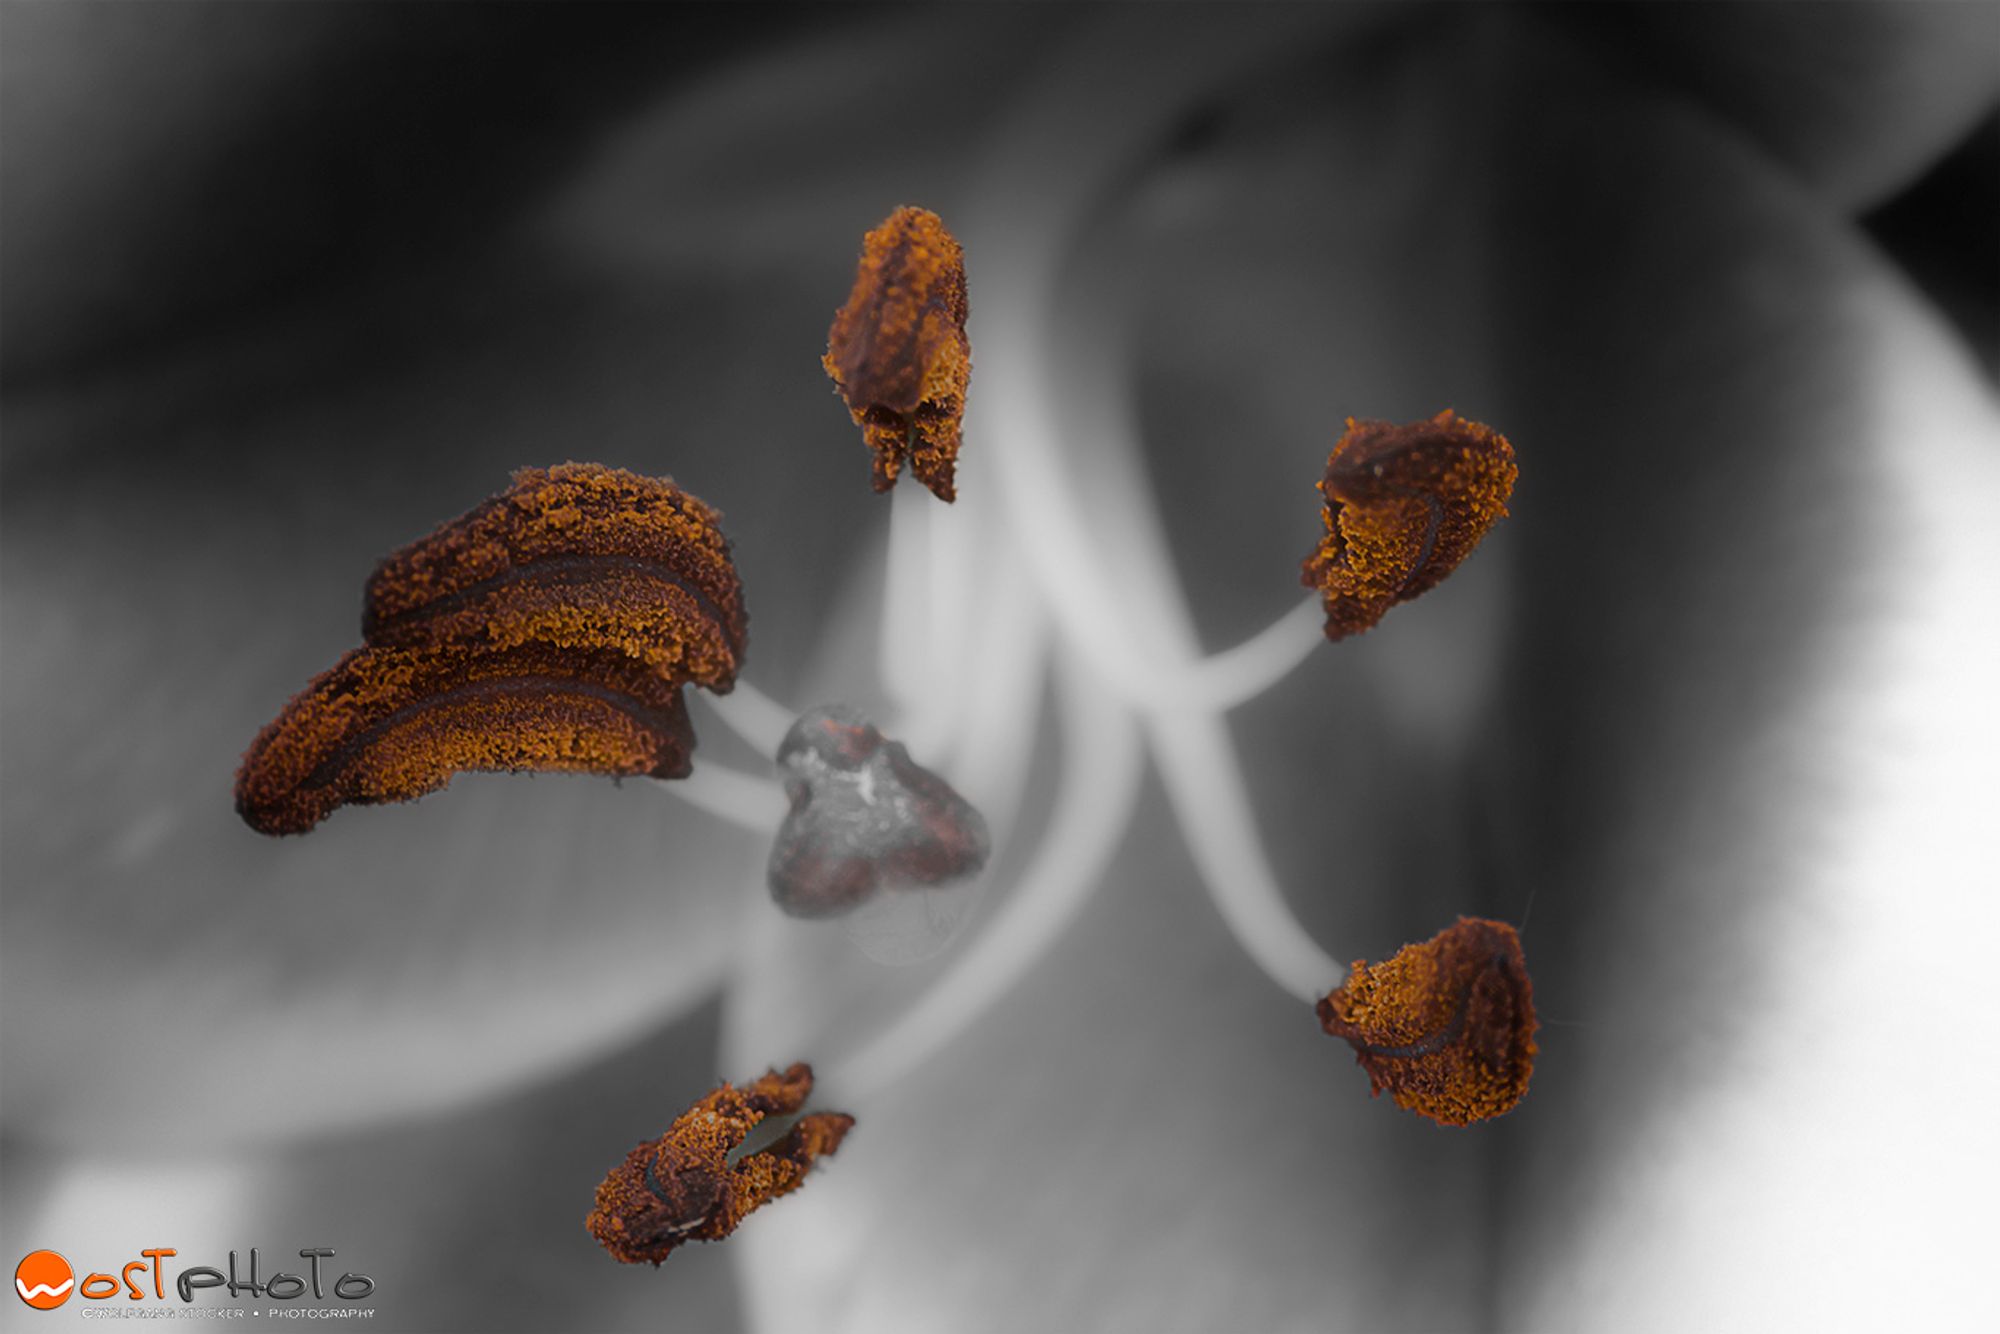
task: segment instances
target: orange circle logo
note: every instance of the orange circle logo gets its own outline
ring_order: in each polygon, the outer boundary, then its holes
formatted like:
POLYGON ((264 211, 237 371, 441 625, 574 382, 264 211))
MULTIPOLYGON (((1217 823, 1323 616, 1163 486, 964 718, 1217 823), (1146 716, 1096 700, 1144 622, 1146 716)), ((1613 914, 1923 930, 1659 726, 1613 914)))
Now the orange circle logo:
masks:
POLYGON ((70 1296, 75 1283, 73 1269, 64 1257, 50 1250, 38 1250, 26 1256, 17 1267, 15 1277, 17 1293, 26 1304, 37 1309, 48 1310, 62 1305, 70 1296))

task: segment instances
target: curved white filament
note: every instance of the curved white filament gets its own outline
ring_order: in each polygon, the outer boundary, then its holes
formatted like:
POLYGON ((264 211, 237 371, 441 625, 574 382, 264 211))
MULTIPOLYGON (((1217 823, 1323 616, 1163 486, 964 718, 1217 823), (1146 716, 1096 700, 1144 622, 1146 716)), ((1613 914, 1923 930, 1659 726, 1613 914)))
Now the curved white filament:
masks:
POLYGON ((1143 687, 1146 697, 1153 700, 1155 708, 1185 707, 1220 713, 1261 694, 1277 684, 1326 642, 1323 627, 1325 613, 1320 597, 1315 593, 1296 603, 1291 610, 1263 630, 1234 647, 1209 656, 1188 668, 1183 676, 1165 672, 1143 687))
POLYGON ((971 677, 988 669, 987 655, 995 646, 992 633, 1015 623, 1011 612, 994 625, 995 575, 992 484, 977 464, 960 469, 968 488, 955 505, 945 506, 915 484, 901 486, 892 500, 880 655, 883 686, 895 709, 895 716, 882 722, 926 766, 942 765, 958 745, 968 724, 967 703, 979 695, 971 677))
MULTIPOLYGON (((992 453, 1010 518, 1065 635, 1134 707, 1148 714, 1153 745, 1202 876, 1225 921, 1247 953, 1285 990, 1309 1000, 1340 981, 1346 970, 1311 941, 1293 917, 1265 857, 1216 699, 1175 685, 1205 678, 1191 616, 1172 574, 1172 555, 1152 504, 1126 402, 1102 390, 1078 401, 1058 401, 1056 363, 1081 384, 1117 387, 1122 356, 1103 338, 1077 334, 1071 312, 1058 312, 1064 262, 1106 187, 1130 168, 1162 125, 1128 113, 1131 106, 1176 106, 1324 28, 1324 14, 1279 11, 1269 25, 1217 23, 1212 42, 1155 53, 1119 49, 1120 79, 1103 80, 1099 42, 1118 40, 1108 28, 1076 46, 1046 77, 1044 97, 1003 133, 970 216, 966 253, 1007 281, 982 288, 976 330, 987 380, 973 402, 983 437, 1004 443, 992 453)), ((1301 640, 1293 614, 1275 634, 1301 640)))
POLYGON ((788 801, 781 786, 769 779, 752 776, 711 761, 700 761, 688 778, 660 782, 659 789, 700 809, 767 837, 774 835, 788 810, 788 801))
POLYGON ((889 534, 885 552, 885 575, 878 671, 886 694, 898 711, 910 709, 937 674, 938 636, 933 628, 929 586, 933 523, 958 516, 933 516, 930 507, 940 504, 920 485, 908 479, 881 501, 889 510, 889 534))
POLYGON ((1319 947, 1295 920, 1264 852, 1225 722, 1215 716, 1155 717, 1148 719, 1148 735, 1183 832, 1212 901, 1240 946, 1278 986, 1310 1005, 1341 984, 1348 970, 1319 947))
MULTIPOLYGON (((1003 549, 979 565, 979 577, 957 591, 975 609, 977 625, 954 656, 966 661, 949 762, 920 746, 911 746, 912 758, 941 774, 985 816, 997 846, 1007 842, 1025 798, 1039 720, 1051 635, 1037 588, 1020 560, 1003 549)), ((748 1067, 765 1058, 771 1034, 751 1005, 730 1005, 724 1015, 721 1049, 730 1068, 748 1067)), ((782 918, 762 903, 749 916, 745 959, 768 953, 782 918)), ((822 1085, 844 1089, 846 1075, 837 1061, 818 1060, 822 1085)), ((768 989, 768 980, 754 973, 746 975, 761 989, 768 989)), ((946 986, 960 960, 937 984, 946 986)), ((877 1038, 866 1038, 861 1046, 880 1046, 877 1038)))
POLYGON ((1064 756, 1051 827, 1007 902, 947 974, 918 1001, 852 1056, 829 1063, 828 1088, 841 1099, 864 1103, 942 1050, 1012 988, 1070 922, 1102 878, 1127 826, 1143 773, 1138 732, 1130 716, 1084 663, 1065 655, 1059 673, 1064 756))
POLYGON ((695 697, 704 701, 720 721, 761 755, 774 759, 785 735, 799 714, 772 699, 747 681, 739 678, 730 693, 720 695, 705 691, 699 692, 695 697))
POLYGON ((997 843, 1011 832, 1023 797, 1041 704, 1050 629, 1034 584, 1017 558, 994 561, 987 578, 971 585, 983 620, 978 632, 955 656, 963 658, 948 695, 950 735, 924 738, 934 759, 913 748, 919 762, 936 766, 984 814, 997 843))

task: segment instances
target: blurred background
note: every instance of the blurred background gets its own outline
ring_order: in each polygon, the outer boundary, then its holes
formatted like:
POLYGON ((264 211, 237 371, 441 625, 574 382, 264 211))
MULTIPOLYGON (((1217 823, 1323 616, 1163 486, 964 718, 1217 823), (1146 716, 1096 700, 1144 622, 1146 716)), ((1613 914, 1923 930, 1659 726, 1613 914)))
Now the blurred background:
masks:
MULTIPOLYGON (((310 1246, 375 1279, 375 1329, 1760 1329, 1969 1322, 1994 1245, 1996 1071, 1977 1038, 2000 902, 1986 831, 2000 783, 1999 635, 2000 7, 1976 5, 850 7, 7 3, 0 32, 0 1255, 50 1248, 99 1271, 168 1245, 187 1267, 259 1248, 267 1275, 310 1246), (616 1265, 581 1227, 603 1172, 719 1079, 840 1053, 880 1028, 955 957, 888 970, 827 931, 776 920, 761 881, 767 842, 638 781, 472 775, 418 804, 342 812, 304 840, 257 837, 230 806, 239 754, 291 694, 356 641, 362 582, 378 557, 497 491, 513 468, 581 458, 668 476, 723 510, 753 619, 746 677, 780 700, 873 699, 867 659, 888 511, 818 360, 864 233, 902 202, 935 208, 967 245, 974 369, 967 460, 1008 443, 981 435, 982 332, 1057 197, 1068 201, 1038 370, 1085 427, 1109 403, 1139 424, 1148 490, 1100 495, 1089 428, 1064 438, 1086 497, 1156 514, 1203 643, 1222 649, 1287 612, 1320 521, 1316 479, 1345 416, 1409 419, 1449 406, 1510 436, 1523 469, 1510 517, 1453 581, 1229 715, 1266 853, 1310 935, 1337 958, 1380 958, 1467 912, 1520 922, 1545 1026, 1532 1093, 1498 1123, 1446 1132, 1366 1096, 1365 1076, 1224 932, 1150 772, 1091 902, 987 1015, 855 1112, 858 1132, 802 1193, 657 1269, 616 1265)), ((1018 722, 1030 772, 1052 772, 1064 726, 1042 707, 1018 722)), ((697 707, 701 752, 750 771, 759 760, 697 707)), ((2 1327, 79 1321, 81 1298, 50 1314, 9 1303, 2 1327)), ((982 914, 1005 905, 1014 850, 1002 848, 982 914)), ((1032 514, 1005 511, 1014 550, 1038 540, 1032 514)))

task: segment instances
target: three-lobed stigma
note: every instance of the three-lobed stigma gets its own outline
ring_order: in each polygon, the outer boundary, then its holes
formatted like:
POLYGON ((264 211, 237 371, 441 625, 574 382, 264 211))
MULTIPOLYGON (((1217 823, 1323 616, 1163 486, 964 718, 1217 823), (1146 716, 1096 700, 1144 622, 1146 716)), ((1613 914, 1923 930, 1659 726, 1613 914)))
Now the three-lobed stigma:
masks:
POLYGON ((785 773, 790 810, 776 837, 766 874, 773 899, 788 915, 811 918, 844 915, 878 893, 930 888, 976 874, 986 863, 992 845, 983 816, 942 778, 912 760, 903 744, 888 739, 852 709, 830 707, 811 710, 793 723, 775 758, 785 773))

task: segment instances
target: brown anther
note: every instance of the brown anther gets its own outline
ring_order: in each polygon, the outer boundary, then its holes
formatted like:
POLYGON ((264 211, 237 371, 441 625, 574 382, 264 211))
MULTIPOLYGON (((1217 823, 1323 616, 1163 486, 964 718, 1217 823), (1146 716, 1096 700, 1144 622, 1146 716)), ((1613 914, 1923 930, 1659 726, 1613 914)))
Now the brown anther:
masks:
POLYGON ((1398 1105, 1446 1125, 1465 1126, 1510 1111, 1526 1092, 1536 1052, 1532 988, 1517 934, 1511 925, 1484 919, 1463 918, 1427 942, 1405 946, 1389 960, 1372 966, 1357 959, 1345 983, 1318 1003, 1317 1014, 1327 1034, 1347 1040, 1368 1073, 1375 1096, 1387 1088, 1398 1105))
POLYGON ((917 479, 945 502, 955 500, 955 468, 971 364, 966 283, 962 249, 934 212, 904 205, 866 236, 851 295, 832 321, 823 367, 836 384, 874 457, 873 486, 878 493, 893 487, 905 458, 917 479))
POLYGON ((678 1246, 689 1241, 726 1238, 755 1208, 801 1187, 818 1157, 835 1153, 855 1119, 843 1113, 812 1113, 800 1117, 775 1144, 730 1163, 729 1156, 762 1119, 798 1113, 813 1089, 811 1066, 797 1062, 781 1073, 773 1070, 741 1090, 725 1082, 678 1117, 663 1137, 637 1146, 599 1184, 585 1228, 620 1262, 658 1264, 678 1246))
POLYGON ((714 512, 670 483, 588 463, 522 470, 507 491, 384 560, 368 583, 363 645, 310 683, 252 743, 237 776, 236 807, 251 827, 270 834, 303 833, 341 805, 409 800, 444 786, 456 772, 540 770, 685 777, 694 740, 680 692, 689 680, 721 692, 731 689, 747 630, 741 590, 714 512))
POLYGON ((571 463, 551 469, 521 468, 507 490, 383 560, 368 581, 362 633, 367 644, 406 647, 475 642, 500 651, 535 642, 568 649, 613 651, 641 660, 665 679, 690 681, 724 694, 732 687, 748 631, 741 587, 715 510, 668 481, 594 464, 571 463))
POLYGON ((1303 564, 1302 583, 1321 590, 1327 638, 1336 640, 1372 628, 1393 604, 1414 598, 1442 581, 1470 553, 1505 510, 1518 471, 1510 442, 1488 427, 1456 417, 1448 408, 1430 419, 1405 425, 1348 419, 1346 430, 1330 454, 1323 479, 1325 537, 1303 564))

